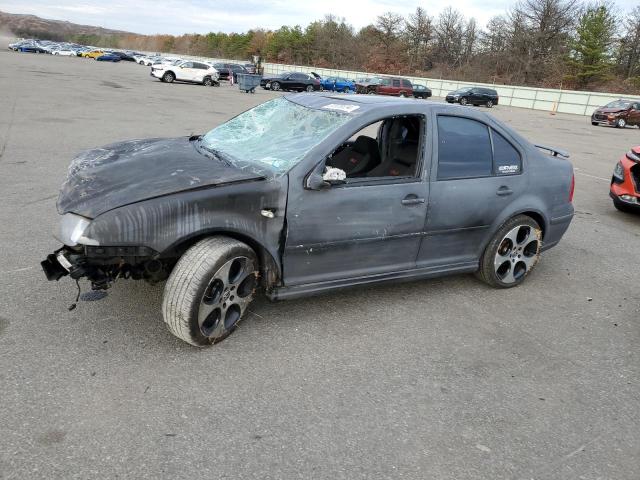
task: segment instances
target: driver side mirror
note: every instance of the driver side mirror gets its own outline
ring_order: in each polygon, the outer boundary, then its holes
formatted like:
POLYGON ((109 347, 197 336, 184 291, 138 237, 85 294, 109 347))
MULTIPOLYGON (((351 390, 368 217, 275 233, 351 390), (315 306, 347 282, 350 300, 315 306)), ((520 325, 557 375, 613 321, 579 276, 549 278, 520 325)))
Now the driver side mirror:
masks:
POLYGON ((324 190, 329 188, 334 185, 346 184, 346 174, 343 170, 333 167, 329 167, 327 166, 322 174, 317 170, 311 173, 307 179, 306 184, 306 188, 312 190, 324 190))

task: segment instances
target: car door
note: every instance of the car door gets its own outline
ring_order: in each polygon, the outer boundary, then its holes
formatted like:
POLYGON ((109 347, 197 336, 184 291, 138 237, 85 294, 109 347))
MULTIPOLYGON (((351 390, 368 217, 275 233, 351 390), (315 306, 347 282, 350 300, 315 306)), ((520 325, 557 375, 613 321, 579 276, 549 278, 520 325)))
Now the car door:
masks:
POLYGON ((392 82, 390 78, 382 78, 380 81, 378 88, 378 94, 385 95, 390 95, 392 92, 392 82))
POLYGON ((173 69, 176 75, 176 80, 187 81, 191 81, 193 74, 192 69, 193 71, 193 62, 184 62, 173 69))
MULTIPOLYGON (((287 227, 283 267, 285 285, 292 286, 320 282, 335 281, 408 270, 414 268, 427 213, 428 184, 424 177, 424 166, 429 161, 424 154, 431 149, 425 147, 424 120, 421 120, 420 141, 416 150, 419 159, 414 174, 403 177, 390 176, 370 178, 365 177, 349 179, 347 183, 323 189, 308 189, 303 182, 290 179, 287 209, 287 227)), ((324 161, 315 168, 324 169, 324 161)), ((317 171, 312 169, 305 178, 317 171)))
POLYGON ((453 265, 477 262, 492 233, 492 225, 506 208, 526 192, 527 179, 523 172, 523 151, 506 132, 502 132, 476 118, 441 113, 436 116, 434 150, 430 181, 429 216, 426 228, 427 234, 423 240, 416 266, 453 265))
POLYGON ((636 102, 632 103, 631 108, 629 112, 627 124, 632 125, 640 125, 640 102, 636 102))

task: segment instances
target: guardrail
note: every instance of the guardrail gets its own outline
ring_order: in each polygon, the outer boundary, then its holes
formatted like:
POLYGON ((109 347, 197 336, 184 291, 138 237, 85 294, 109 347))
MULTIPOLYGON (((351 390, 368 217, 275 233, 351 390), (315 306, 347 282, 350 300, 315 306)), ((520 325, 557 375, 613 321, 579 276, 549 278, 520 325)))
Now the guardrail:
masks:
MULTIPOLYGON (((495 89, 500 97, 499 104, 516 107, 581 115, 590 115, 597 108, 622 97, 631 100, 640 101, 640 96, 632 96, 608 93, 526 87, 457 81, 409 76, 403 76, 413 83, 424 85, 430 88, 436 97, 444 97, 447 93, 460 88, 475 86, 489 87, 495 89)), ((290 71, 296 71, 306 73, 314 72, 322 76, 337 76, 353 80, 360 78, 376 76, 381 74, 366 72, 272 63, 263 63, 264 74, 273 75, 290 71)), ((198 57, 183 55, 179 57, 219 62, 232 63, 246 63, 243 61, 198 57)), ((170 56, 180 56, 175 53, 170 56)))

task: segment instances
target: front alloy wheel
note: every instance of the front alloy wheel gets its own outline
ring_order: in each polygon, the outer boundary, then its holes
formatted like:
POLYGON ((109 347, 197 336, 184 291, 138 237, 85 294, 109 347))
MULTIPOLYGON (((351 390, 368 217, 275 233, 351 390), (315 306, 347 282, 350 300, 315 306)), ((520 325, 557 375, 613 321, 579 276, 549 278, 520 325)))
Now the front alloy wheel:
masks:
POLYGON ((174 268, 165 287, 163 303, 163 317, 170 332, 179 338, 195 346, 205 346, 220 342, 234 331, 252 299, 257 286, 258 262, 255 252, 245 244, 227 237, 209 237, 197 243, 184 253, 174 268))
POLYGON ((167 72, 163 75, 162 80, 162 81, 168 83, 172 83, 175 79, 175 75, 171 72, 167 72))
POLYGON ((272 82, 271 85, 271 90, 274 91, 278 91, 282 88, 281 87, 279 82, 272 82))
POLYGON ((461 106, 462 105, 465 106, 468 102, 466 98, 464 97, 462 97, 459 102, 461 106))
POLYGON ((518 215, 508 221, 500 228, 487 247, 482 257, 478 274, 481 279, 493 287, 508 288, 519 285, 532 270, 539 261, 542 242, 542 234, 539 224, 529 217, 524 215, 518 215))
POLYGON ((620 128, 624 128, 626 126, 626 122, 625 119, 621 118, 619 118, 616 122, 616 127, 620 128))

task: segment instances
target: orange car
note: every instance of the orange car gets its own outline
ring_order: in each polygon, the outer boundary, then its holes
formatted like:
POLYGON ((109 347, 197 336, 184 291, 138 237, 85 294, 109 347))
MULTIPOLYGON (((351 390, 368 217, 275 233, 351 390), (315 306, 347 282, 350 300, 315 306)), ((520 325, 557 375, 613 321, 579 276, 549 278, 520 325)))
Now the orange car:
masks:
POLYGON ((630 211, 636 211, 640 212, 640 146, 636 146, 624 155, 616 165, 612 177, 610 191, 610 195, 613 200, 614 206, 619 210, 627 212, 630 211))

